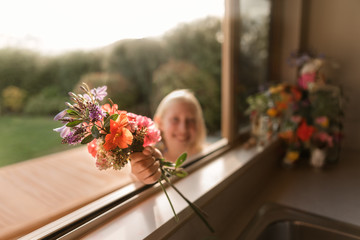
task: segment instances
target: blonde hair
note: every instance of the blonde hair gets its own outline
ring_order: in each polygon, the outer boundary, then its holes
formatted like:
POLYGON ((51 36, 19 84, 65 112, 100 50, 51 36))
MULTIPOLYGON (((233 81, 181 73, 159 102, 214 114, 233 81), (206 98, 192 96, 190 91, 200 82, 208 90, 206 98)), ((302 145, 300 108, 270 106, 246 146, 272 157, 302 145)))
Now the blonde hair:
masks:
POLYGON ((164 115, 172 103, 176 102, 174 101, 180 102, 180 101, 188 103, 194 106, 196 111, 196 128, 198 132, 196 136, 194 149, 198 151, 202 150, 205 142, 206 134, 206 129, 201 106, 198 100, 190 90, 186 89, 181 89, 179 90, 175 90, 170 93, 164 97, 158 106, 154 115, 154 119, 160 119, 162 120, 164 115))

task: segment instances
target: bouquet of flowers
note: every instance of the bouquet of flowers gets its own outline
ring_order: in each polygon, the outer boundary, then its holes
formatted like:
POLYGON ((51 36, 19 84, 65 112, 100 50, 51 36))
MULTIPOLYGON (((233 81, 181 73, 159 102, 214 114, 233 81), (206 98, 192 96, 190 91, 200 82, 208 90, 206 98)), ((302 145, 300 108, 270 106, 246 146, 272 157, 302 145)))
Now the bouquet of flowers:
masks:
MULTIPOLYGON (((62 143, 72 145, 80 143, 87 144, 89 153, 96 158, 96 166, 101 170, 112 168, 118 171, 129 162, 131 153, 143 151, 144 147, 155 144, 161 140, 160 132, 150 118, 121 110, 118 109, 118 105, 112 102, 102 105, 99 103, 104 99, 107 94, 107 86, 90 89, 85 83, 80 87, 86 93, 82 94, 69 93, 72 103, 66 102, 67 108, 56 115, 54 120, 61 121, 64 125, 53 130, 59 132, 62 139, 62 143)), ((186 152, 179 157, 175 163, 165 161, 165 159, 158 159, 162 175, 158 182, 161 186, 168 200, 177 221, 179 221, 172 204, 163 184, 162 180, 168 183, 189 205, 204 222, 209 229, 213 232, 213 229, 204 217, 202 212, 197 206, 192 203, 171 183, 169 177, 173 175, 180 177, 188 175, 181 167, 187 156, 186 152)))
POLYGON ((318 167, 322 167, 325 163, 336 162, 339 154, 339 149, 342 137, 342 118, 343 114, 342 107, 343 96, 340 87, 329 83, 328 78, 333 69, 338 66, 335 63, 331 64, 323 56, 313 57, 305 54, 298 57, 294 55, 290 63, 294 66, 299 67, 299 76, 297 80, 297 84, 286 84, 284 83, 273 86, 264 91, 248 97, 247 101, 249 105, 247 112, 249 114, 252 125, 252 131, 258 142, 265 138, 266 140, 272 135, 276 134, 285 141, 287 148, 285 156, 283 160, 285 164, 291 165, 302 158, 310 158, 311 165, 318 167), (312 154, 315 152, 323 152, 320 154, 312 154), (321 155, 322 159, 315 157, 321 155))

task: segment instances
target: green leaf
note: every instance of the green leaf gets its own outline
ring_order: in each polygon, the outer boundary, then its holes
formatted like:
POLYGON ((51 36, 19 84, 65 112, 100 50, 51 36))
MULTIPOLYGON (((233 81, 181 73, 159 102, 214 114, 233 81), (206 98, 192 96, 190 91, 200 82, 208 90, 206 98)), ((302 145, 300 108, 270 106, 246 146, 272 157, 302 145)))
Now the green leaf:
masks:
POLYGON ((100 137, 100 133, 98 129, 94 124, 93 127, 91 129, 92 136, 97 139, 98 138, 100 137))
POLYGON ((91 142, 94 138, 92 134, 90 134, 84 138, 81 142, 81 144, 86 144, 91 142))
POLYGON ((120 114, 114 114, 109 117, 109 118, 115 121, 116 121, 119 115, 120 114))
POLYGON ((76 111, 72 109, 67 109, 67 111, 66 111, 69 115, 74 116, 79 116, 79 113, 76 111))
POLYGON ((174 167, 176 165, 174 163, 170 162, 162 161, 161 165, 162 164, 164 166, 170 167, 174 167))
POLYGON ((118 114, 114 114, 110 116, 105 120, 104 124, 104 128, 105 128, 107 129, 110 125, 110 120, 112 120, 116 121, 116 119, 117 119, 119 115, 118 114))
POLYGON ((185 177, 189 174, 184 170, 177 170, 175 173, 175 175, 178 177, 182 177, 180 178, 185 177))
POLYGON ((180 167, 185 161, 187 158, 187 154, 186 152, 182 154, 181 154, 177 160, 176 159, 175 168, 176 168, 180 167))
POLYGON ((70 122, 67 124, 65 125, 68 127, 73 127, 83 122, 83 120, 77 120, 70 122))

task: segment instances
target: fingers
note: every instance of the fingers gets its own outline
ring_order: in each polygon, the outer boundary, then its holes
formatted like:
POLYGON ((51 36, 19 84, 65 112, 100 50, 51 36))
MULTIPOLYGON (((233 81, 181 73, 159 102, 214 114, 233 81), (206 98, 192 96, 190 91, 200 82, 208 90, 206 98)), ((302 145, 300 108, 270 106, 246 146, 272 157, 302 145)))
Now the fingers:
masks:
POLYGON ((131 166, 131 170, 134 175, 142 182, 146 184, 150 184, 155 182, 161 177, 160 164, 156 159, 162 157, 161 152, 156 149, 152 147, 147 147, 142 151, 144 152, 134 153, 130 155, 131 161, 130 160, 131 166))

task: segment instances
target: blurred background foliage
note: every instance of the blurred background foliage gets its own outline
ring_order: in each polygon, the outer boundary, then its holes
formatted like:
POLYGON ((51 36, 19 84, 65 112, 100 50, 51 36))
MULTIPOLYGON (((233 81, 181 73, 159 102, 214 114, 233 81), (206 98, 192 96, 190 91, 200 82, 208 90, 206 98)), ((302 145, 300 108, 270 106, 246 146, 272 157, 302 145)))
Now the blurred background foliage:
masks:
MULTIPOLYGON (((65 145, 59 144, 61 140, 57 133, 50 134, 53 128, 60 127, 58 122, 52 120, 55 114, 67 107, 64 102, 68 101, 68 91, 80 92, 80 84, 85 81, 91 88, 108 85, 108 97, 122 109, 132 112, 152 117, 158 104, 164 96, 173 90, 187 88, 194 92, 202 107, 209 137, 218 139, 220 135, 221 105, 221 48, 222 40, 221 19, 217 17, 207 17, 195 21, 178 25, 159 38, 125 39, 92 51, 74 51, 56 55, 44 55, 28 49, 8 48, 0 49, 0 131, 2 138, 0 138, 0 166, 6 165, 67 149, 65 145)), ((267 87, 268 18, 258 21, 244 15, 241 24, 240 57, 238 100, 239 114, 245 124, 249 118, 243 114, 247 107, 246 97, 260 90, 259 86, 267 87)))
MULTIPOLYGON (((221 84, 221 19, 216 17, 209 17, 188 23, 181 24, 167 32, 160 38, 127 39, 121 40, 103 48, 90 51, 75 51, 53 56, 45 56, 31 50, 8 48, 0 49, 0 115, 18 114, 52 116, 66 107, 64 103, 68 98, 67 93, 71 91, 78 92, 80 83, 85 82, 92 87, 108 85, 109 97, 123 109, 136 113, 152 117, 155 109, 162 98, 171 91, 178 88, 187 88, 192 90, 198 98, 203 109, 208 132, 211 134, 219 131, 221 111, 220 100, 221 84)), ((238 91, 245 97, 258 89, 253 89, 260 84, 266 73, 257 70, 266 68, 257 65, 265 63, 266 56, 261 52, 267 52, 267 37, 266 22, 257 23, 243 18, 241 45, 242 53, 240 70, 243 88, 238 91)))
POLYGON ((52 116, 65 108, 64 102, 68 100, 67 92, 72 91, 79 92, 79 85, 84 81, 92 87, 108 85, 108 97, 122 109, 144 115, 152 116, 157 105, 166 94, 177 88, 189 88, 196 93, 203 108, 209 133, 220 130, 220 89, 221 67, 221 43, 218 38, 221 33, 221 18, 209 17, 196 21, 180 25, 170 31, 162 38, 150 38, 121 40, 109 46, 91 51, 76 51, 54 56, 47 56, 25 49, 16 49, 10 48, 0 49, 0 115, 19 114, 52 116))

